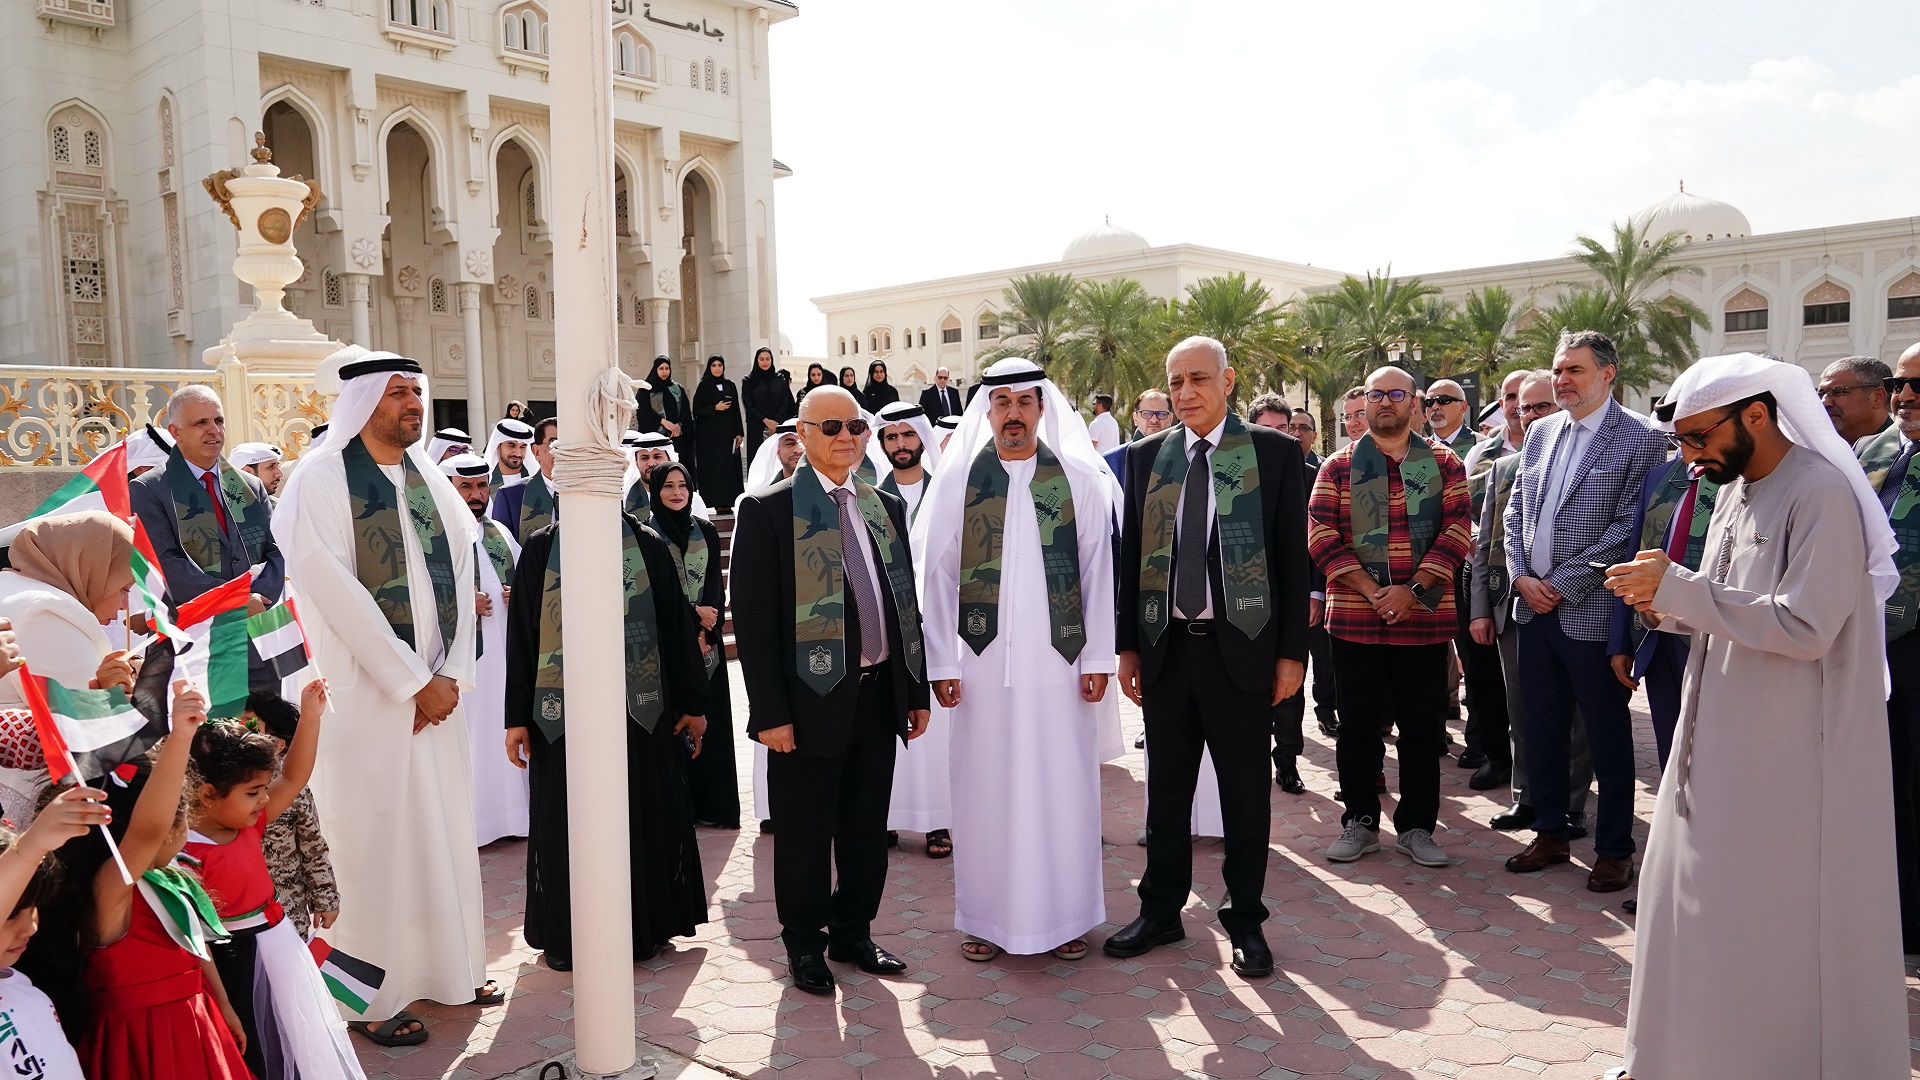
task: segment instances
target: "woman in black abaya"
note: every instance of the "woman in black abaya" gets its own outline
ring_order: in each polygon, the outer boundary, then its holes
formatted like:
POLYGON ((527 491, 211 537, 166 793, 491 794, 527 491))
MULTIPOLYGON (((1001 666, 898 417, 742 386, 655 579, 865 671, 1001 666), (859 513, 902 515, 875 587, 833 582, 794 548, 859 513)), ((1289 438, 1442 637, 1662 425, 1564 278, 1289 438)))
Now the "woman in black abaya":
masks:
POLYGON ((730 695, 722 635, 725 618, 726 591, 720 564, 721 545, 717 530, 706 518, 693 515, 691 482, 678 462, 653 466, 646 477, 653 509, 652 526, 671 547, 681 574, 681 583, 707 651, 702 654, 709 673, 708 708, 711 719, 700 755, 686 763, 693 818, 696 825, 727 829, 739 828, 740 804, 732 735, 730 695))
POLYGON ((740 395, 734 383, 726 377, 724 358, 710 356, 706 371, 694 395, 693 408, 696 426, 697 468, 700 490, 710 506, 731 507, 740 494, 743 482, 739 453, 744 436, 740 395))
POLYGON ((899 392, 890 381, 888 369, 884 361, 874 360, 869 364, 868 380, 860 393, 864 408, 869 412, 877 415, 884 406, 899 400, 899 392))
POLYGON ((697 476, 694 412, 685 388, 673 380, 673 364, 667 356, 657 357, 647 380, 651 389, 639 391, 635 428, 643 433, 664 432, 673 440, 676 453, 684 461, 692 462, 697 476))
POLYGON ((740 386, 745 409, 746 431, 745 460, 751 461, 761 441, 770 435, 781 421, 794 417, 797 413, 794 397, 775 366, 772 350, 762 347, 755 352, 752 367, 740 386))

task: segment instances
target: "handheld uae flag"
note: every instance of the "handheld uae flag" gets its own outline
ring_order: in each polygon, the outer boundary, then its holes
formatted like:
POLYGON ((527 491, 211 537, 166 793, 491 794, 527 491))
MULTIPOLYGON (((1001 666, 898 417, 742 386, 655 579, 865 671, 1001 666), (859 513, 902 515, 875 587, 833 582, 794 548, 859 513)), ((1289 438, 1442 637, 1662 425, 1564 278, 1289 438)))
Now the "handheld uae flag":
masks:
POLYGON ((310 659, 302 629, 290 599, 246 620, 253 651, 277 679, 284 679, 309 666, 310 659))
POLYGON ((158 557, 145 530, 143 522, 137 516, 133 519, 134 539, 130 560, 135 580, 135 591, 144 608, 153 627, 162 635, 184 638, 184 633, 170 618, 165 601, 167 588, 158 557))
POLYGON ((248 671, 249 641, 247 608, 251 595, 251 576, 244 572, 236 578, 180 606, 175 620, 187 641, 176 641, 175 667, 201 689, 208 701, 207 716, 212 720, 239 716, 244 710, 249 688, 248 671))
POLYGON ((119 689, 72 689, 32 673, 23 666, 22 684, 45 757, 51 781, 57 783, 70 778, 75 782, 101 779, 122 764, 137 759, 167 734, 164 716, 157 722, 137 709, 126 693, 119 689))
POLYGON ((334 998, 357 1013, 365 1013, 384 981, 385 970, 333 948, 323 939, 316 937, 309 942, 309 947, 323 978, 334 998))
POLYGON ((49 497, 25 520, 0 530, 0 547, 9 546, 21 529, 39 518, 79 513, 88 510, 104 510, 123 520, 132 519, 126 468, 126 446, 124 441, 96 456, 93 461, 49 497))

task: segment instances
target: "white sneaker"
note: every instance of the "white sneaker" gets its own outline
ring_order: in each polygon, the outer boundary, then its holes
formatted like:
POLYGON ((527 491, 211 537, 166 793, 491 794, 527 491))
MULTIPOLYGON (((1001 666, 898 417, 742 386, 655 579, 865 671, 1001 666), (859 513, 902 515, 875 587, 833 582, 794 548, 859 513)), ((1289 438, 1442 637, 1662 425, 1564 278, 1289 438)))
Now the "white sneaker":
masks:
POLYGON ((1332 862, 1353 862, 1368 853, 1381 851, 1377 830, 1370 828, 1357 820, 1346 825, 1341 835, 1327 848, 1326 857, 1332 862))
POLYGON ((1430 867, 1445 867, 1451 865, 1451 859, 1435 841, 1430 831, 1423 829, 1410 829, 1398 836, 1395 847, 1419 865, 1430 867))

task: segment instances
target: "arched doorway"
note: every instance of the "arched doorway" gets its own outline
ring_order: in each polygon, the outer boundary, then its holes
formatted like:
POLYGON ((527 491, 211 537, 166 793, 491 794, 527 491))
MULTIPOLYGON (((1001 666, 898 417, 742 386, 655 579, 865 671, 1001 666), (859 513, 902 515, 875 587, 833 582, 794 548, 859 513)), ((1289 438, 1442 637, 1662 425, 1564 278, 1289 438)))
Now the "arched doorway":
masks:
POLYGON ((680 280, 681 298, 676 310, 670 339, 676 364, 676 377, 688 385, 697 384, 708 350, 704 347, 708 340, 705 323, 709 302, 713 295, 713 278, 706 254, 713 249, 712 225, 715 195, 705 176, 696 170, 688 172, 681 186, 680 280))
MULTIPOLYGON (((337 287, 331 295, 332 305, 323 284, 330 271, 336 280, 341 268, 329 265, 325 245, 317 230, 319 214, 308 214, 301 222, 291 238, 304 267, 302 277, 287 289, 286 306, 295 313, 314 322, 321 331, 342 341, 347 333, 343 295, 337 287)), ((320 178, 312 123, 298 108, 283 99, 268 106, 262 118, 262 132, 282 177, 320 178)))

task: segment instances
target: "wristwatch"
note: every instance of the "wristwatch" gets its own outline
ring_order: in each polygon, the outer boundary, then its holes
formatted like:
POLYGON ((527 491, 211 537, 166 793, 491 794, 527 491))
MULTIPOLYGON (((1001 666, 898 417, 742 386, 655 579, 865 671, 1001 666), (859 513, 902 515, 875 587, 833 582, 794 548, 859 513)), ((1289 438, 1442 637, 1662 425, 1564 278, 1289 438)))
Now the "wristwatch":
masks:
POLYGON ((1439 586, 1424 586, 1417 582, 1412 582, 1407 586, 1413 597, 1417 601, 1430 612, 1436 610, 1439 602, 1444 597, 1444 593, 1439 586))

